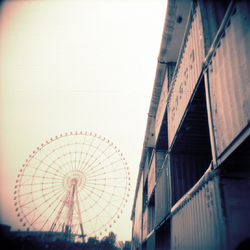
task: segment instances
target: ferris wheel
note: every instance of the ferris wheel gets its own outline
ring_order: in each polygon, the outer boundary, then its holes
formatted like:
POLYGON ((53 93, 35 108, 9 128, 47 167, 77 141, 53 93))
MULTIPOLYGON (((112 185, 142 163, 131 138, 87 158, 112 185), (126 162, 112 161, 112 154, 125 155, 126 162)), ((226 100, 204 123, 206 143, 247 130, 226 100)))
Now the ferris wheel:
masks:
POLYGON ((130 186, 130 172, 124 157, 118 148, 111 142, 105 138, 92 133, 74 132, 59 135, 47 141, 39 147, 33 152, 22 166, 15 186, 14 197, 17 215, 24 228, 31 230, 63 233, 67 240, 72 235, 77 235, 82 237, 100 234, 105 231, 115 223, 122 213, 129 196, 130 186))

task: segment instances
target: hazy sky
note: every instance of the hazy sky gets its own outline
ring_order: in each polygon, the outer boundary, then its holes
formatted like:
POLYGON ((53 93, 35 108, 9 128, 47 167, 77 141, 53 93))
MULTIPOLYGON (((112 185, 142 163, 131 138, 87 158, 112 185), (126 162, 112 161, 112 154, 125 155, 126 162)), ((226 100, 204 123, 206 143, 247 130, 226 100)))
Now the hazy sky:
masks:
POLYGON ((152 92, 158 55, 166 10, 167 0, 66 0, 10 0, 1 5, 0 22, 0 151, 1 155, 0 204, 0 223, 11 225, 13 230, 21 228, 15 210, 13 196, 15 181, 22 165, 35 148, 50 138, 65 132, 76 131, 88 131, 107 137, 117 145, 125 156, 131 171, 131 195, 127 206, 121 218, 112 229, 118 236, 118 240, 130 240, 132 225, 130 219, 137 176, 141 155, 149 106, 152 92))

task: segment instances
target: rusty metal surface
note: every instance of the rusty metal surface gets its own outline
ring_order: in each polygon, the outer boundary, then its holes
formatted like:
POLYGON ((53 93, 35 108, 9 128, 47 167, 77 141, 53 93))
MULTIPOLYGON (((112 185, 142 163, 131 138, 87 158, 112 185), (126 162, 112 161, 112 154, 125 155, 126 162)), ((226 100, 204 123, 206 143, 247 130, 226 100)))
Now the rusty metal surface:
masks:
POLYGON ((246 1, 239 1, 236 6, 236 10, 228 21, 224 34, 220 40, 217 48, 209 66, 209 79, 213 117, 217 153, 218 157, 250 121, 250 117, 250 50, 250 32, 249 28, 250 24, 250 3, 246 1))
POLYGON ((226 230, 223 216, 222 205, 221 207, 222 201, 219 190, 219 178, 216 176, 206 184, 177 212, 172 216, 171 231, 171 249, 226 249, 226 230))
POLYGON ((205 58, 204 42, 203 37, 203 28, 201 20, 201 15, 199 6, 197 6, 194 11, 194 14, 191 10, 190 17, 190 23, 187 29, 186 37, 183 42, 183 48, 179 51, 183 52, 179 56, 170 90, 170 94, 168 98, 169 102, 168 109, 168 123, 169 143, 170 147, 172 142, 181 120, 184 114, 194 89, 197 82, 202 71, 202 64, 205 58))

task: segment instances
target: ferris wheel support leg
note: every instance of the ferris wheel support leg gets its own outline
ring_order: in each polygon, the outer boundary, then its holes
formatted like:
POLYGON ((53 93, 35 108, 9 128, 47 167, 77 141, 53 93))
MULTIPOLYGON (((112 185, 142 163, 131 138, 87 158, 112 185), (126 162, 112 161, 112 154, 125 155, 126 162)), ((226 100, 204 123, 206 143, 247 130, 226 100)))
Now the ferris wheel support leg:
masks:
POLYGON ((66 240, 70 240, 70 236, 72 227, 73 208, 74 208, 74 197, 76 189, 76 183, 77 183, 75 179, 74 178, 71 182, 72 185, 71 186, 70 194, 68 200, 68 211, 67 215, 66 224, 65 236, 66 240))
POLYGON ((84 233, 83 228, 81 215, 80 210, 79 201, 78 197, 77 186, 76 187, 76 199, 77 207, 78 219, 80 223, 79 222, 81 232, 81 236, 84 237, 84 233))
POLYGON ((51 228, 50 228, 49 232, 53 232, 57 223, 60 218, 62 211, 64 207, 67 202, 69 195, 69 193, 67 193, 63 202, 53 223, 52 224, 51 228))

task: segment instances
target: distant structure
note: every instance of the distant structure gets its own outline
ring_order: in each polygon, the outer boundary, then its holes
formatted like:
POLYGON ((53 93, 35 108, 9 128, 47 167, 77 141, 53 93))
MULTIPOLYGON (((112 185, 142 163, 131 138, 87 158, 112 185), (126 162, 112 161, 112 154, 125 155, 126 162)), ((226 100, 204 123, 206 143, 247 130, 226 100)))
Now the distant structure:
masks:
POLYGON ((149 109, 145 135, 131 218, 133 222, 132 235, 132 249, 235 249, 250 236, 250 106, 250 2, 246 0, 236 1, 198 0, 168 0, 166 15, 151 102, 149 109))
MULTIPOLYGON (((69 241, 75 241, 77 237, 83 240, 85 236, 91 236, 108 232, 122 213, 129 196, 130 186, 130 174, 128 165, 123 155, 114 143, 104 137, 99 136, 93 133, 81 132, 77 131, 58 135, 37 147, 22 166, 15 186, 14 197, 17 215, 22 226, 34 234, 44 237, 48 235, 52 238, 59 238, 69 241), (36 233, 40 231, 44 233, 36 233)), ((20 234, 25 235, 22 231, 20 234)))

